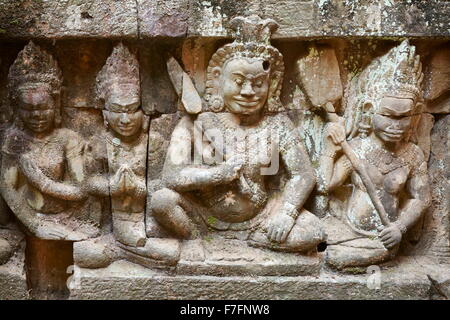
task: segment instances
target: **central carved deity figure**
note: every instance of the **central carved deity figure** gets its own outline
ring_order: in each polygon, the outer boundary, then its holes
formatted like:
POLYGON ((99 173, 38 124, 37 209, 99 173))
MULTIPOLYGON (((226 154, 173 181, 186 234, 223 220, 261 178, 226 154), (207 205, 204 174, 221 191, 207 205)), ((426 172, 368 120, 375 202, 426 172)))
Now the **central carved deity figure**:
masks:
POLYGON ((276 30, 277 24, 271 19, 263 20, 255 15, 245 18, 239 17, 232 20, 231 24, 235 31, 235 41, 218 49, 209 62, 205 98, 207 110, 199 115, 195 121, 188 115, 181 119, 173 131, 163 170, 163 180, 166 187, 154 193, 151 199, 151 210, 156 221, 175 237, 181 239, 197 239, 209 234, 223 234, 227 238, 243 240, 253 246, 283 251, 302 252, 314 250, 325 237, 320 221, 316 216, 302 208, 315 183, 315 175, 295 127, 283 110, 279 97, 284 71, 283 57, 277 49, 269 44, 271 33, 276 30))

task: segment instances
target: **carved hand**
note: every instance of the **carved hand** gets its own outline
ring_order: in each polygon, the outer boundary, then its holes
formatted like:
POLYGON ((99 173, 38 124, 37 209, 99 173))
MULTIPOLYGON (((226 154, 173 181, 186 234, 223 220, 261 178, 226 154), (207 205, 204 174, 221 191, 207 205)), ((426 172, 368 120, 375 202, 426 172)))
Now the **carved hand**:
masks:
POLYGON ((223 170, 224 178, 226 182, 230 182, 234 180, 239 179, 240 173, 241 170, 244 163, 244 159, 243 159, 242 155, 235 155, 230 158, 225 162, 223 166, 223 170))
POLYGON ((340 144, 344 141, 346 137, 345 132, 345 128, 339 123, 335 122, 331 122, 326 125, 324 133, 325 140, 324 141, 324 149, 330 156, 334 156, 337 152, 341 150, 340 144))
POLYGON ((122 167, 120 167, 112 178, 110 182, 110 191, 112 196, 117 196, 125 193, 126 189, 125 182, 124 169, 123 165, 122 167))
POLYGON ((282 211, 276 215, 271 218, 268 223, 267 234, 269 240, 281 243, 285 241, 295 223, 295 219, 282 211))
POLYGON ((391 226, 387 227, 381 231, 380 236, 382 242, 385 247, 389 249, 400 243, 400 242, 402 238, 402 234, 400 230, 396 225, 392 224, 391 226))
POLYGON ((35 172, 36 172, 39 170, 40 170, 35 164, 33 161, 28 155, 24 154, 25 155, 21 155, 19 160, 20 164, 20 166, 25 176, 29 177, 30 176, 35 172))
POLYGON ((131 196, 135 195, 135 194, 137 190, 137 182, 136 184, 137 179, 138 179, 134 173, 129 167, 125 167, 124 170, 125 189, 127 194, 131 196))

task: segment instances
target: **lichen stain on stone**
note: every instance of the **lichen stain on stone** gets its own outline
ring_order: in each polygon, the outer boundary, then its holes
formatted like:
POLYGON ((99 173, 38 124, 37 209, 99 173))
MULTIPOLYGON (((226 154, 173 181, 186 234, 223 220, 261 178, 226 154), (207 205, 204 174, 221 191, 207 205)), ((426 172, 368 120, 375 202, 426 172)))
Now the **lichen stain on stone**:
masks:
POLYGON ((206 36, 218 36, 222 35, 226 33, 225 29, 223 25, 223 20, 227 16, 221 12, 221 7, 212 5, 211 1, 203 1, 200 5, 200 13, 201 21, 198 27, 200 34, 206 36))
POLYGON ((81 9, 79 6, 75 5, 70 5, 66 10, 66 11, 68 15, 67 19, 65 21, 65 26, 70 30, 80 30, 82 26, 81 9))

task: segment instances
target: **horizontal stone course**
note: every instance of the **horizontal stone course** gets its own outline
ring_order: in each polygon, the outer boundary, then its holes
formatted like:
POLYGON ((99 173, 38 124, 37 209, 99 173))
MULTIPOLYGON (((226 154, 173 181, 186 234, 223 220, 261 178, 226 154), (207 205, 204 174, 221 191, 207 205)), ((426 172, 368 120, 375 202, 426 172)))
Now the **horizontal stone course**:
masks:
MULTIPOLYGON (((290 276, 276 277, 265 276, 255 277, 231 276, 224 277, 206 276, 175 276, 157 271, 150 270, 124 261, 119 261, 104 269, 91 270, 81 269, 77 283, 77 287, 71 290, 71 299, 243 299, 389 299, 429 299, 433 293, 432 286, 427 274, 434 278, 441 277, 434 282, 439 284, 449 273, 445 271, 446 265, 436 265, 431 269, 427 266, 422 266, 419 261, 413 258, 404 258, 401 266, 387 270, 381 269, 380 274, 380 289, 368 284, 369 274, 364 273, 360 274, 336 274, 331 271, 323 270, 319 276, 288 277, 290 276)), ((353 272, 361 272, 360 269, 353 272)))
POLYGON ((256 0, 236 1, 214 0, 130 0, 112 1, 64 0, 60 1, 38 0, 20 0, 16 1, 0 0, 0 38, 44 38, 55 39, 71 37, 118 38, 189 37, 230 37, 229 20, 238 15, 258 14, 264 18, 272 18, 278 21, 280 28, 274 35, 275 39, 334 37, 446 37, 450 36, 450 2, 441 0, 405 1, 391 0, 383 1, 365 0, 344 2, 339 0, 256 0))

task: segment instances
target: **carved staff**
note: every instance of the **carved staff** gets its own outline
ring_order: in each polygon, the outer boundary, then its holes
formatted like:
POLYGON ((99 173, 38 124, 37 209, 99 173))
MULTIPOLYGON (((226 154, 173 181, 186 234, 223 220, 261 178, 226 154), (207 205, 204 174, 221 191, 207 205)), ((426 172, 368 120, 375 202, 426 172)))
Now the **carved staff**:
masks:
MULTIPOLYGON (((311 47, 308 55, 298 61, 299 80, 303 90, 311 103, 316 108, 323 108, 327 113, 328 117, 331 122, 339 122, 339 118, 335 111, 333 103, 342 98, 342 88, 338 63, 333 49, 326 47, 318 49, 314 46, 311 47)), ((388 227, 391 223, 378 195, 375 186, 370 178, 366 169, 354 152, 346 140, 341 143, 342 151, 347 157, 355 170, 359 175, 375 208, 379 215, 381 222, 388 227)))

